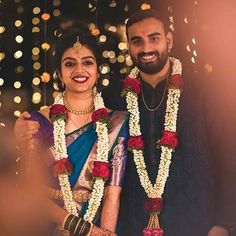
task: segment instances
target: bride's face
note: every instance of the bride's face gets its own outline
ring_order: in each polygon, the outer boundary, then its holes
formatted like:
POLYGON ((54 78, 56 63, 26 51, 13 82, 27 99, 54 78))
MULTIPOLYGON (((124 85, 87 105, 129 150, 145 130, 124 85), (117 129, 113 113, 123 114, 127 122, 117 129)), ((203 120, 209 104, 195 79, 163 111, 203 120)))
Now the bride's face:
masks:
POLYGON ((61 79, 64 83, 67 91, 71 91, 80 93, 87 92, 92 92, 93 87, 95 84, 99 76, 97 63, 94 55, 90 49, 85 46, 81 46, 80 50, 75 50, 72 48, 68 48, 64 53, 62 57, 61 64, 61 79))

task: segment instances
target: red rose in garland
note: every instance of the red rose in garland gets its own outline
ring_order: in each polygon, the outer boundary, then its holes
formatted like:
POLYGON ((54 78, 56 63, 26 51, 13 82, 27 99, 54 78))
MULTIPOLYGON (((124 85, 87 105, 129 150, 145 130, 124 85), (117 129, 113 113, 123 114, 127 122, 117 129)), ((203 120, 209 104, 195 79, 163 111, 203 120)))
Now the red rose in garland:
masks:
POLYGON ((184 84, 183 80, 180 74, 176 74, 172 75, 169 82, 169 86, 172 87, 178 88, 182 89, 184 84))
POLYGON ((144 142, 141 135, 139 136, 130 136, 128 140, 128 149, 130 150, 134 149, 141 150, 144 148, 144 142))
POLYGON ((158 198, 149 198, 145 201, 144 206, 144 210, 150 213, 151 213, 155 212, 159 214, 161 211, 163 204, 163 199, 160 197, 156 197, 158 198))
POLYGON ((111 126, 111 123, 108 112, 107 111, 105 108, 101 108, 93 112, 92 116, 92 120, 94 123, 98 121, 100 121, 102 123, 106 123, 108 127, 108 130, 111 126))
POLYGON ((55 162, 54 167, 53 165, 53 170, 56 175, 61 174, 70 174, 73 170, 73 166, 70 161, 66 158, 63 158, 55 162))
POLYGON ((177 133, 172 131, 168 131, 167 130, 163 131, 163 134, 161 138, 158 142, 158 146, 162 145, 167 146, 173 149, 177 149, 176 148, 178 145, 178 140, 177 133))
POLYGON ((122 95, 125 95, 128 91, 132 91, 136 93, 138 95, 139 95, 141 91, 140 82, 139 80, 135 78, 127 77, 126 79, 122 80, 123 86, 123 90, 122 95))
POLYGON ((50 107, 49 118, 50 118, 52 122, 58 119, 61 119, 61 117, 64 121, 66 118, 66 109, 64 105, 59 104, 55 104, 50 107))
POLYGON ((93 112, 92 116, 92 120, 95 124, 95 122, 100 120, 102 118, 109 117, 109 115, 106 109, 105 108, 101 108, 99 109, 94 112, 93 112))
POLYGON ((110 164, 108 162, 96 161, 94 163, 94 168, 93 166, 92 173, 93 177, 98 177, 99 179, 99 177, 103 179, 108 179, 110 175, 110 164))

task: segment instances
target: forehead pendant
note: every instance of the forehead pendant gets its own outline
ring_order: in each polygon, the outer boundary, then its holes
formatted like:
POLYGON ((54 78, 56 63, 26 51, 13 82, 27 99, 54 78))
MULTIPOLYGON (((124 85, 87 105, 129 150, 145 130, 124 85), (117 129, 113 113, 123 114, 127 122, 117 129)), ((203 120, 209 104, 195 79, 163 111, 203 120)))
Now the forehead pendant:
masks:
POLYGON ((77 52, 79 52, 79 50, 82 46, 82 45, 79 40, 79 36, 77 36, 77 40, 76 41, 73 45, 73 49, 77 52))

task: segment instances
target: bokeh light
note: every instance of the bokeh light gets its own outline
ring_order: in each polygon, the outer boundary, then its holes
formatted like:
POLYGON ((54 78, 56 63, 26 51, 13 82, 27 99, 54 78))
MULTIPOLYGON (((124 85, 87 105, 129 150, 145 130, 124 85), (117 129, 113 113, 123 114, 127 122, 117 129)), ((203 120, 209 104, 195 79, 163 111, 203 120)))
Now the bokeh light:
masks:
POLYGON ((5 27, 4 26, 0 26, 0 33, 4 33, 5 31, 5 27))
POLYGON ((121 42, 118 44, 118 48, 121 50, 126 50, 127 48, 127 44, 125 42, 121 42))
POLYGON ((23 38, 21 35, 17 35, 15 38, 15 41, 18 43, 22 43, 24 39, 23 38))
POLYGON ((34 15, 35 14, 39 14, 41 10, 39 7, 34 7, 33 10, 34 15))
POLYGON ((48 51, 50 48, 50 44, 46 42, 41 45, 41 46, 43 50, 48 51))
POLYGON ((41 63, 37 62, 35 62, 34 64, 33 62, 33 67, 35 70, 39 70, 41 67, 41 63))
POLYGON ((101 35, 99 38, 99 41, 102 43, 106 42, 107 38, 105 35, 101 35))
POLYGON ((32 28, 32 33, 36 33, 40 32, 40 28, 36 26, 32 28))
POLYGON ((19 50, 15 52, 14 55, 15 59, 18 59, 22 57, 23 56, 23 52, 19 50))
POLYGON ((40 78, 36 77, 34 77, 32 81, 32 84, 37 86, 38 85, 40 84, 40 78))
POLYGON ((14 102, 18 104, 21 102, 21 97, 19 96, 15 96, 14 98, 14 102))
POLYGON ((5 53, 4 52, 0 52, 0 61, 2 61, 5 57, 5 53))
POLYGON ((40 51, 41 50, 37 47, 34 47, 32 50, 32 54, 34 55, 38 55, 40 51))
POLYGON ((57 17, 61 15, 61 11, 59 9, 55 9, 53 12, 53 14, 56 18, 57 17))
POLYGON ((19 110, 15 110, 14 112, 14 116, 19 117, 21 113, 19 110))
POLYGON ((2 78, 0 78, 0 85, 1 87, 4 83, 4 79, 2 78))
POLYGON ((22 26, 22 21, 20 20, 16 20, 15 22, 15 26, 18 27, 22 26))
POLYGON ((60 6, 61 5, 61 1, 59 0, 54 0, 53 2, 53 6, 60 6))
POLYGON ((15 81, 14 84, 14 88, 19 89, 21 86, 21 82, 19 81, 15 81))
POLYGON ((38 17, 36 17, 32 19, 32 24, 35 25, 39 24, 40 20, 38 17))
POLYGON ((39 92, 34 92, 32 97, 32 101, 35 105, 36 104, 40 103, 41 99, 41 93, 39 92))
POLYGON ((15 73, 22 73, 24 71, 24 67, 22 66, 17 66, 15 69, 15 73))
POLYGON ((46 21, 50 19, 50 14, 48 13, 43 13, 41 17, 44 21, 46 21))
POLYGON ((140 10, 147 10, 151 8, 151 5, 147 3, 143 3, 140 8, 142 9, 140 10))
POLYGON ((24 11, 24 7, 21 6, 17 8, 17 13, 22 14, 24 11))
POLYGON ((44 83, 48 83, 50 81, 51 77, 49 73, 45 72, 43 72, 43 73, 40 77, 42 82, 44 83))

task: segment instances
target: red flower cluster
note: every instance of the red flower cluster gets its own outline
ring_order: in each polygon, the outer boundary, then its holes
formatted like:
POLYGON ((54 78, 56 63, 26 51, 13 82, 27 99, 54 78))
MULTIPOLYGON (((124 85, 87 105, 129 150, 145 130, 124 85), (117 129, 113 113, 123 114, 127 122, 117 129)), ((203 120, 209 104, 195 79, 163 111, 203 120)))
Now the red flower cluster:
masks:
POLYGON ((92 116, 92 120, 95 124, 96 121, 98 121, 103 118, 108 118, 109 116, 109 115, 106 109, 105 108, 101 108, 93 112, 92 116))
POLYGON ((169 82, 169 86, 172 87, 178 88, 182 89, 184 84, 183 80, 180 74, 176 74, 172 75, 169 82))
POLYGON ((103 123, 107 124, 107 128, 110 129, 112 125, 109 115, 106 109, 105 108, 101 108, 99 109, 94 112, 93 112, 92 116, 92 120, 94 123, 98 121, 101 121, 99 122, 103 123))
POLYGON ((95 177, 96 179, 96 177, 100 178, 105 179, 105 180, 109 178, 110 174, 110 164, 108 162, 96 161, 94 163, 94 168, 93 166, 92 173, 93 177, 95 177))
POLYGON ((145 228, 143 231, 143 236, 163 236, 163 230, 160 228, 152 228, 154 229, 145 228))
POLYGON ((123 89, 126 90, 130 90, 136 93, 137 95, 140 94, 141 90, 140 86, 140 82, 139 80, 135 78, 128 77, 126 78, 122 81, 123 85, 123 89))
POLYGON ((161 138, 158 142, 159 145, 162 145, 167 146, 173 149, 175 149, 178 145, 178 139, 177 134, 176 132, 164 130, 163 133, 162 137, 161 138))
POLYGON ((50 118, 52 122, 56 120, 61 118, 65 120, 66 118, 66 109, 64 105, 59 104, 55 104, 50 107, 49 118, 50 118))
POLYGON ((149 198, 145 201, 144 205, 144 209, 145 211, 150 213, 155 212, 159 214, 161 211, 163 204, 163 199, 160 197, 156 197, 158 198, 149 198))
POLYGON ((73 166, 70 161, 66 158, 63 158, 55 162, 54 167, 53 165, 53 170, 56 175, 63 174, 70 174, 73 170, 73 166))
POLYGON ((135 149, 140 150, 144 149, 144 142, 141 135, 139 136, 130 136, 128 140, 128 149, 130 150, 135 149))

